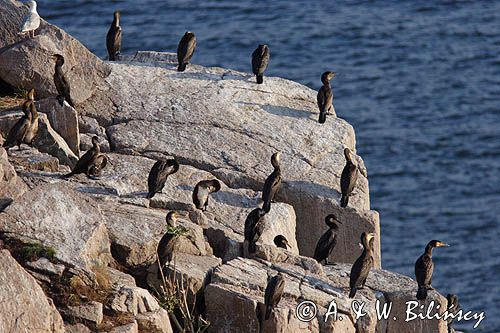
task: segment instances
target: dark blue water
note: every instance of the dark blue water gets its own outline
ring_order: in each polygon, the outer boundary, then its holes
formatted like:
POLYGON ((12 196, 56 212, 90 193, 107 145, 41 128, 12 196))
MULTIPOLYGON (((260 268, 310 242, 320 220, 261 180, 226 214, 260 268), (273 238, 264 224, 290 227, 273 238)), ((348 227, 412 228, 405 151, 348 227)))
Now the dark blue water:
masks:
MULTIPOLYGON (((250 71, 250 54, 258 43, 269 43, 271 54, 269 75, 280 76, 301 82, 315 89, 320 85, 319 75, 326 70, 335 70, 339 75, 333 80, 336 112, 356 127, 359 153, 364 157, 369 172, 372 204, 381 213, 383 267, 413 276, 413 264, 429 240, 437 239, 450 243, 453 247, 435 250, 436 267, 433 284, 442 294, 457 293, 464 310, 486 311, 486 318, 478 332, 500 332, 500 258, 500 129, 500 1, 316 1, 304 0, 262 1, 249 0, 218 1, 53 1, 39 1, 41 16, 71 33, 99 56, 105 56, 105 37, 114 9, 121 9, 124 33, 123 50, 125 54, 141 50, 175 51, 179 39, 187 29, 194 31, 199 39, 193 63, 250 71)), ((456 325, 467 330, 472 325, 456 325)))

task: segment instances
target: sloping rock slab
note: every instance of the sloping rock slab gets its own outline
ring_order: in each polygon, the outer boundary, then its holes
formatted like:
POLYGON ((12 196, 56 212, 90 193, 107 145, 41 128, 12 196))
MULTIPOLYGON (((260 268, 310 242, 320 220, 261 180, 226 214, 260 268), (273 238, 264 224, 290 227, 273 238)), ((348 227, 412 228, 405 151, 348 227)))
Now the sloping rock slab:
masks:
POLYGON ((10 254, 7 250, 0 250, 0 332, 38 332, 43 333, 60 332, 64 332, 63 320, 50 299, 47 298, 35 279, 22 268, 10 254))

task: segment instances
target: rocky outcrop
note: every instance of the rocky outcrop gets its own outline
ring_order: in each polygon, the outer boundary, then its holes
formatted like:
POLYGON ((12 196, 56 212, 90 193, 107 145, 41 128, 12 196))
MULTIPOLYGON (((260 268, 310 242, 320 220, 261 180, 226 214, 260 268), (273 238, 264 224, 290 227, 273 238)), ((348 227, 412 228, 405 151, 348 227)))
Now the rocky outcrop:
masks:
POLYGON ((20 196, 27 188, 23 181, 17 175, 13 167, 9 161, 7 153, 4 148, 0 147, 0 212, 13 201, 12 200, 20 196))
POLYGON ((64 328, 62 319, 51 300, 47 298, 35 279, 20 266, 7 250, 0 250, 0 332, 55 332, 64 332, 64 328))
POLYGON ((109 73, 108 66, 88 50, 78 41, 59 28, 43 20, 33 39, 26 39, 18 35, 24 16, 27 12, 27 7, 21 5, 19 1, 9 0, 0 0, 0 6, 2 10, 0 16, 0 69, 0 78, 14 87, 29 89, 35 88, 38 97, 55 96, 57 93, 53 82, 54 62, 51 56, 55 54, 62 54, 65 58, 64 70, 71 86, 71 98, 77 104, 89 99, 99 86, 103 84, 103 80, 109 73))

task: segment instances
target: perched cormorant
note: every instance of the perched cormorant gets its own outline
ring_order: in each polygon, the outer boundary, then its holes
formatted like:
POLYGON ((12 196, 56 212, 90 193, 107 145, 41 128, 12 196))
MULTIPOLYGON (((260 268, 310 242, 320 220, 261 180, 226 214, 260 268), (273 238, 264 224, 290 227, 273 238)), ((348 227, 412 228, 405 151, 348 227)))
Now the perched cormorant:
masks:
POLYGON ((280 152, 277 152, 272 155, 271 159, 271 163, 274 168, 274 170, 267 178, 264 184, 262 194, 262 198, 264 202, 264 208, 269 211, 270 209, 271 202, 274 202, 274 198, 280 187, 282 180, 280 164, 280 156, 281 156, 280 152))
MULTIPOLYGON (((447 312, 451 314, 451 313, 455 314, 461 310, 460 304, 459 304, 457 295, 452 294, 448 294, 446 298, 447 298, 447 312)), ((455 331, 453 327, 453 323, 454 319, 455 318, 451 317, 447 319, 448 331, 448 333, 455 333, 455 331)))
POLYGON ((34 39, 35 34, 35 30, 39 28, 40 24, 40 17, 38 13, 37 12, 37 3, 34 1, 29 1, 29 11, 27 15, 25 16, 23 25, 21 29, 21 33, 24 34, 24 33, 28 33, 28 37, 33 37, 34 39))
POLYGON ((449 245, 437 240, 431 240, 427 245, 424 253, 417 260, 415 264, 415 272, 416 280, 418 284, 418 290, 416 296, 418 300, 425 300, 427 296, 427 290, 433 290, 431 285, 432 281, 433 270, 434 266, 432 258, 432 254, 433 248, 438 247, 445 247, 449 246, 449 245))
MULTIPOLYGON (((163 268, 165 264, 169 264, 173 257, 175 249, 176 241, 178 235, 169 228, 166 233, 162 237, 159 242, 157 248, 157 254, 160 266, 159 269, 163 268)), ((175 211, 167 213, 166 219, 167 225, 171 228, 175 228, 178 215, 175 211)))
POLYGON ((193 202, 197 208, 206 211, 207 209, 210 193, 218 192, 221 188, 221 184, 218 180, 212 179, 214 180, 204 180, 197 183, 194 189, 192 196, 193 202))
POLYGON ((331 214, 325 217, 325 223, 329 228, 320 238, 316 246, 313 258, 319 263, 325 260, 325 265, 328 265, 328 258, 332 252, 337 242, 336 235, 336 230, 338 230, 338 223, 343 224, 338 220, 335 215, 331 214))
POLYGON ((284 289, 285 281, 281 273, 278 274, 271 278, 268 283, 265 292, 264 302, 266 307, 265 320, 268 320, 274 307, 278 304, 281 299, 284 289))
MULTIPOLYGON (((99 140, 97 136, 93 136, 92 139, 92 143, 93 147, 86 152, 77 162, 72 171, 64 176, 66 178, 70 177, 76 174, 84 173, 88 176, 92 175, 88 172, 95 166, 95 164, 98 159, 98 157, 103 156, 100 152, 100 147, 98 142, 99 140)), ((98 170, 94 170, 94 172, 98 170)), ((100 162, 103 163, 104 161, 100 162)), ((107 163, 107 158, 106 161, 107 163)))
MULTIPOLYGON (((25 103, 25 105, 28 105, 30 112, 31 117, 30 121, 30 125, 24 139, 24 142, 29 145, 32 145, 34 139, 38 133, 39 123, 39 117, 34 101, 34 94, 35 92, 33 88, 28 94, 28 99, 25 103)), ((23 104, 23 108, 25 107, 23 104)))
POLYGON ((317 97, 317 103, 320 111, 319 118, 319 123, 325 123, 326 119, 326 116, 333 107, 332 100, 333 102, 333 92, 330 84, 330 80, 337 74, 334 72, 327 71, 322 74, 321 79, 323 85, 318 92, 317 97))
POLYGON ((188 31, 184 35, 180 41, 178 45, 177 51, 178 63, 178 71, 181 72, 185 70, 187 65, 190 61, 192 57, 196 47, 196 38, 194 33, 188 31))
POLYGON ((31 126, 32 116, 32 112, 27 108, 32 104, 27 101, 23 105, 23 112, 24 114, 16 123, 10 130, 5 141, 2 146, 8 151, 13 146, 17 145, 19 150, 21 150, 21 145, 24 141, 28 133, 31 126))
POLYGON ((286 236, 281 235, 277 235, 274 239, 274 244, 278 247, 285 249, 289 248, 291 247, 288 241, 285 237, 286 236))
POLYGON ((264 44, 260 44, 254 51, 252 54, 252 71, 256 76, 256 80, 258 84, 263 84, 263 75, 268 65, 270 57, 269 50, 268 46, 264 44))
POLYGON ((170 159, 168 160, 160 160, 155 163, 150 171, 148 178, 148 191, 147 198, 152 198, 157 193, 161 192, 169 175, 176 173, 179 169, 179 163, 174 159, 170 159))
POLYGON ((112 23, 108 31, 106 38, 106 43, 108 55, 110 61, 114 61, 119 60, 121 49, 122 34, 122 30, 120 26, 120 17, 121 13, 118 11, 114 11, 114 18, 112 23))
POLYGON ((264 229, 264 225, 262 217, 270 211, 263 210, 265 209, 258 207, 249 213, 245 221, 244 230, 244 256, 249 258, 249 254, 255 253, 255 247, 256 243, 260 237, 264 229))
POLYGON ((355 164, 352 158, 352 154, 349 148, 345 148, 344 153, 346 160, 346 164, 342 172, 340 181, 341 189, 341 199, 340 203, 341 207, 347 207, 350 195, 351 195, 356 183, 358 176, 358 169, 357 164, 355 164))
POLYGON ((361 236, 361 241, 364 248, 362 253, 354 263, 351 269, 350 278, 350 289, 349 298, 354 298, 355 294, 358 289, 363 289, 365 285, 368 275, 370 271, 373 266, 373 245, 371 241, 375 236, 373 233, 368 233, 364 232, 361 236))
POLYGON ((108 157, 101 153, 99 154, 98 154, 94 160, 94 162, 89 166, 87 174, 90 177, 97 177, 101 176, 103 170, 107 165, 108 161, 108 157))
POLYGON ((65 100, 70 106, 74 107, 74 104, 71 98, 70 93, 70 86, 63 72, 62 67, 64 64, 65 60, 63 56, 59 54, 54 54, 53 57, 55 60, 55 72, 53 77, 54 81, 58 94, 57 99, 62 107, 65 100))

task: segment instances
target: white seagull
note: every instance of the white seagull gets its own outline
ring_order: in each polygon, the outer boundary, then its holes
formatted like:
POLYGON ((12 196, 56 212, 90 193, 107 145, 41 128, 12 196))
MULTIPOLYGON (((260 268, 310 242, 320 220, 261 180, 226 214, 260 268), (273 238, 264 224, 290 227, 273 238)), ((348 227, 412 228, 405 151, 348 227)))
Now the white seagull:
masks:
POLYGON ((24 22, 22 28, 21 33, 28 33, 29 37, 33 36, 35 36, 35 31, 40 25, 40 17, 37 12, 36 7, 37 9, 37 5, 35 1, 31 0, 30 2, 29 0, 29 11, 24 20, 24 22))

